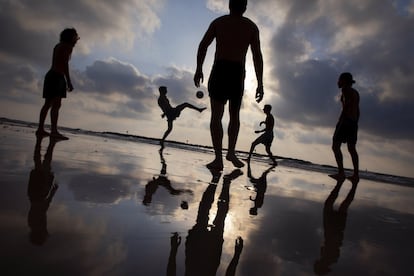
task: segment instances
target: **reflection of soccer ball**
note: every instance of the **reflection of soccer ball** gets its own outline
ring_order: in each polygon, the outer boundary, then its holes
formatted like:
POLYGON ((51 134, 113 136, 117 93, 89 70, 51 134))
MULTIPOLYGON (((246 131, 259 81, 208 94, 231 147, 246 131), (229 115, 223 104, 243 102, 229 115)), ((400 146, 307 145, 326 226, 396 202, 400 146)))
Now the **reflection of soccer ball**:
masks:
POLYGON ((196 93, 196 97, 200 99, 203 98, 204 94, 202 91, 197 91, 196 93))

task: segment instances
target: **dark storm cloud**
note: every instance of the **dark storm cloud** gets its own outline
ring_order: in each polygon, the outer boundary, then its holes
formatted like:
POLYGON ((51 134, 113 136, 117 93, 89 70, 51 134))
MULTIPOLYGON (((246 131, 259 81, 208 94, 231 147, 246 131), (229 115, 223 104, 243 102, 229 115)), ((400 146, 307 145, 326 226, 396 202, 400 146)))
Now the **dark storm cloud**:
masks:
POLYGON ((124 63, 113 59, 106 61, 95 61, 91 66, 87 66, 85 72, 86 77, 91 81, 86 83, 93 84, 92 87, 84 87, 85 90, 93 90, 103 94, 117 92, 121 92, 130 96, 135 96, 133 91, 137 88, 143 87, 147 84, 148 80, 146 77, 141 75, 135 67, 130 64, 124 63))
MULTIPOLYGON (((137 117, 138 113, 144 114, 151 111, 154 101, 154 95, 152 87, 152 81, 146 76, 140 73, 138 69, 131 64, 114 59, 110 59, 104 61, 100 60, 96 61, 91 65, 86 67, 85 71, 77 71, 73 77, 75 88, 83 93, 88 94, 90 99, 104 104, 111 105, 111 109, 106 111, 107 114, 116 117, 133 118, 137 117)), ((102 112, 95 110, 88 110, 91 112, 102 112)))
POLYGON ((195 73, 188 71, 184 70, 173 67, 168 67, 166 76, 161 76, 154 79, 154 83, 157 87, 162 86, 166 86, 168 90, 168 97, 170 98, 170 102, 175 105, 180 104, 187 101, 194 101, 195 97, 196 90, 194 86, 193 75, 195 73))
POLYGON ((335 98, 340 92, 336 86, 338 74, 343 71, 351 71, 357 81, 355 86, 361 94, 361 130, 387 138, 414 139, 414 130, 407 127, 414 118, 414 97, 411 90, 414 86, 414 53, 411 49, 414 45, 414 34, 411 30, 414 25, 414 15, 402 1, 389 1, 381 3, 370 1, 348 1, 344 2, 322 1, 285 1, 265 2, 269 5, 286 9, 286 14, 280 27, 274 31, 273 38, 271 42, 273 71, 271 76, 278 80, 280 101, 274 103, 279 118, 286 121, 299 123, 309 126, 322 127, 332 125, 333 117, 337 116, 341 107, 335 98))
POLYGON ((49 50, 59 39, 59 34, 64 27, 76 27, 81 36, 83 53, 89 52, 88 48, 104 46, 110 42, 115 42, 121 45, 132 43, 136 37, 143 36, 153 32, 159 25, 159 20, 153 10, 157 9, 159 5, 158 0, 146 1, 113 1, 107 0, 95 2, 84 0, 65 1, 61 0, 55 1, 34 1, 25 0, 21 1, 0 1, 0 32, 6 36, 0 44, 0 54, 8 55, 8 58, 21 59, 42 64, 49 62, 50 56, 49 50))

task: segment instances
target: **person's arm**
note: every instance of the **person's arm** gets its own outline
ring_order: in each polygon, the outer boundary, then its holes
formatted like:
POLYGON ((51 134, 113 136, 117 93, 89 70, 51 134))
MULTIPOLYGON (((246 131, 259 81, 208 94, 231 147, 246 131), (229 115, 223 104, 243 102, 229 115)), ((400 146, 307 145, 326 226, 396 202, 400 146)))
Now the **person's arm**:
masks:
POLYGON ((197 64, 196 71, 194 77, 194 83, 196 87, 200 87, 200 80, 202 83, 204 79, 203 74, 202 68, 207 52, 207 50, 210 44, 211 44, 215 37, 214 24, 214 22, 210 24, 210 25, 199 45, 197 53, 197 64))
POLYGON ((263 58, 261 50, 260 45, 259 31, 255 25, 255 32, 253 36, 253 40, 251 44, 251 48, 256 77, 257 81, 257 85, 256 94, 255 96, 258 103, 263 99, 264 92, 263 87, 263 58))
POLYGON ((65 48, 64 46, 62 56, 63 62, 62 60, 64 67, 64 73, 67 83, 69 93, 71 91, 73 91, 73 87, 70 76, 69 69, 69 61, 71 56, 72 50, 73 49, 69 46, 66 46, 65 44, 65 48))

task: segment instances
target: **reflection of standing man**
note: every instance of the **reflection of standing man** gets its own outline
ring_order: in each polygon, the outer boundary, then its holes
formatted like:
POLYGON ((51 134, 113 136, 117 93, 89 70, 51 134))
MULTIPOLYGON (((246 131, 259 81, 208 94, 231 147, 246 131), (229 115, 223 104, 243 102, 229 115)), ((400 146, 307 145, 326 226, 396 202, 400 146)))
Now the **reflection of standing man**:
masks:
POLYGON ((42 245, 46 240, 48 236, 47 223, 47 211, 54 195, 58 187, 54 182, 54 175, 51 169, 51 165, 53 150, 57 140, 51 137, 43 162, 41 160, 41 145, 43 137, 41 136, 37 136, 34 154, 34 160, 35 168, 31 171, 28 186, 28 195, 31 203, 28 215, 28 224, 30 228, 30 239, 33 244, 42 245))
POLYGON ((322 275, 328 273, 330 270, 330 266, 338 261, 340 254, 340 248, 342 245, 347 217, 347 211, 354 198, 356 192, 358 181, 352 182, 352 187, 344 200, 339 206, 338 210, 334 210, 334 203, 337 198, 342 185, 345 179, 340 180, 337 180, 337 184, 328 197, 325 202, 323 210, 324 241, 324 244, 321 248, 320 259, 314 263, 314 270, 317 275, 322 275))
POLYGON ((228 151, 226 159, 232 162, 234 166, 241 167, 245 165, 235 156, 235 150, 240 124, 239 116, 244 88, 245 70, 245 59, 249 45, 251 48, 258 85, 256 91, 256 101, 259 102, 263 99, 263 61, 260 46, 259 31, 254 22, 243 16, 247 6, 247 0, 229 0, 229 6, 230 14, 215 19, 210 25, 199 45, 197 56, 197 68, 194 77, 194 83, 198 88, 203 80, 203 75, 202 68, 209 45, 216 39, 216 49, 214 62, 210 76, 208 86, 210 98, 211 110, 210 130, 215 154, 215 159, 207 165, 211 169, 223 169, 222 152, 222 142, 223 136, 222 119, 226 102, 229 101, 228 151))
MULTIPOLYGON (((222 189, 217 204, 217 212, 212 225, 208 225, 209 219, 209 213, 213 203, 216 189, 220 174, 214 173, 212 182, 203 194, 202 199, 199 206, 196 224, 188 233, 186 241, 186 275, 216 275, 220 262, 222 250, 225 218, 229 209, 229 199, 230 201, 229 190, 231 181, 238 177, 243 173, 238 169, 223 177, 222 189)), ((235 241, 237 246, 238 240, 235 241)))
MULTIPOLYGON (((217 270, 220 264, 222 250, 225 218, 229 209, 229 203, 230 197, 229 190, 231 181, 242 175, 241 170, 237 169, 223 177, 223 184, 217 205, 218 206, 216 215, 212 225, 208 225, 209 219, 209 213, 213 203, 215 194, 216 188, 221 176, 221 172, 217 170, 211 170, 212 175, 212 179, 209 185, 203 194, 199 206, 196 223, 189 231, 187 235, 185 252, 186 256, 185 264, 186 268, 185 275, 189 275, 208 276, 217 274, 217 270)), ((170 239, 171 243, 171 249, 168 262, 167 271, 168 276, 176 276, 176 257, 180 243, 181 245, 181 237, 175 232, 170 239)), ((236 275, 236 270, 243 247, 243 240, 240 236, 235 240, 234 255, 227 268, 226 275, 236 275)))

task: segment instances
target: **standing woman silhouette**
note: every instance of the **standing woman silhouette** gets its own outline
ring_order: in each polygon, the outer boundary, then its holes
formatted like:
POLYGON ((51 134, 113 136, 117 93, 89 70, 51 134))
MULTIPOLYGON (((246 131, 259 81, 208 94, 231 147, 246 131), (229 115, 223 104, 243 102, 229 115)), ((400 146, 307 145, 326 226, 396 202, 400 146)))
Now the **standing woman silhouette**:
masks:
POLYGON ((58 116, 62 98, 66 98, 66 91, 72 92, 73 88, 69 72, 69 62, 73 49, 79 38, 77 31, 73 28, 67 28, 62 31, 60 35, 60 41, 54 48, 53 53, 52 64, 50 69, 45 76, 43 90, 43 97, 45 100, 44 104, 40 112, 38 128, 36 132, 37 136, 50 136, 57 139, 67 140, 68 138, 59 133, 57 127, 58 116), (49 109, 51 109, 50 115, 51 119, 51 133, 46 132, 44 129, 44 123, 49 109))

